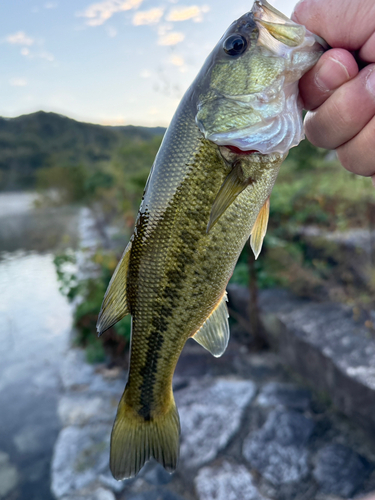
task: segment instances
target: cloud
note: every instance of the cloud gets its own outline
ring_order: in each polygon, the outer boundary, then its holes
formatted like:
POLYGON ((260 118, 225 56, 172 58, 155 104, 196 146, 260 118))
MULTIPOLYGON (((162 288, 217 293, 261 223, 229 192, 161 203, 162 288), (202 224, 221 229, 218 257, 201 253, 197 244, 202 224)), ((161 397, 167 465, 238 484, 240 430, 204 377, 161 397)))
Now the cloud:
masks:
POLYGON ((11 44, 17 45, 30 46, 34 44, 35 40, 32 38, 26 35, 23 31, 19 31, 6 37, 6 41, 11 44))
POLYGON ((146 11, 142 11, 138 12, 134 15, 132 23, 136 26, 142 25, 146 25, 155 24, 159 22, 163 14, 164 10, 163 8, 156 8, 146 11))
POLYGON ((21 50, 21 55, 26 56, 28 56, 30 54, 30 50, 26 47, 23 47, 21 50))
POLYGON ((195 22, 202 22, 203 18, 203 14, 208 12, 211 9, 207 6, 200 7, 195 5, 187 7, 177 7, 172 9, 169 13, 167 17, 167 21, 173 22, 191 20, 195 22))
POLYGON ((90 26, 98 26, 103 24, 109 19, 116 13, 129 10, 135 9, 139 7, 144 0, 107 0, 98 3, 90 4, 84 12, 76 14, 80 17, 86 18, 86 24, 90 26))
POLYGON ((44 4, 44 8, 48 9, 52 9, 57 8, 58 4, 57 2, 47 2, 44 4))
POLYGON ((172 55, 169 60, 174 65, 180 67, 184 66, 185 62, 183 58, 180 56, 176 55, 172 55))
POLYGON ((158 45, 167 46, 175 45, 184 40, 185 36, 183 33, 179 32, 172 32, 165 35, 159 37, 158 41, 158 45))
POLYGON ((27 83, 26 79, 22 78, 20 78, 14 77, 16 78, 11 78, 9 81, 9 83, 11 86, 22 87, 27 85, 27 83))

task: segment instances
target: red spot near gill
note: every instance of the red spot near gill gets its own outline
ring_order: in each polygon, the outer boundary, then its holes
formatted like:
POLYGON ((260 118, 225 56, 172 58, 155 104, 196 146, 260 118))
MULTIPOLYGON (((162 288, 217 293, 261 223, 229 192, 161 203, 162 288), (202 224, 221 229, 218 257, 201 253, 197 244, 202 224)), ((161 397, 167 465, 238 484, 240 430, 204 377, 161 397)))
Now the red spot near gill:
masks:
POLYGON ((234 153, 239 154, 246 155, 255 153, 259 153, 260 152, 256 150, 252 150, 244 151, 234 146, 228 145, 227 148, 234 153))

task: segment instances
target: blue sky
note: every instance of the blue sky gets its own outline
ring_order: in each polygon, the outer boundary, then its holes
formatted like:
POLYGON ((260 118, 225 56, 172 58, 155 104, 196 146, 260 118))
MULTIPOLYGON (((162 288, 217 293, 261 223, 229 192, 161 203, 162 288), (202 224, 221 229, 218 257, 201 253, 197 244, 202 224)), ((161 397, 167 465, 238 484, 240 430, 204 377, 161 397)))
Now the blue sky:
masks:
MULTIPOLYGON (((252 1, 207 0, 201 1, 175 0, 8 0, 0 3, 0 60, 2 64, 0 75, 0 116, 12 117, 41 110, 57 112, 79 120, 100 124, 168 125, 179 101, 211 50, 232 21, 251 9, 252 1)), ((272 4, 287 15, 291 13, 296 0, 271 0, 272 4)))

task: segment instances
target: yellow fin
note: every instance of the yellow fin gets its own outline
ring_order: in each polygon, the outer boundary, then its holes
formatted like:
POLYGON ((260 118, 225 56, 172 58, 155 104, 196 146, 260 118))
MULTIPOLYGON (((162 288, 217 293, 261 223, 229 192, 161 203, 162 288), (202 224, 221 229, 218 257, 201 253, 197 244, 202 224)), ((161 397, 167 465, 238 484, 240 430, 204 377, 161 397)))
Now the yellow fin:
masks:
POLYGON ((257 259, 261 251, 262 246, 264 238, 266 234, 269 217, 270 201, 269 196, 259 212, 256 220, 254 225, 252 229, 250 243, 252 249, 256 260, 257 259))
POLYGON ((212 207, 209 222, 207 228, 207 233, 209 232, 228 207, 229 207, 239 194, 248 186, 248 182, 242 180, 239 176, 240 166, 233 168, 224 181, 217 195, 212 207))
POLYGON ((230 333, 228 319, 229 317, 226 304, 227 300, 227 294, 225 291, 223 296, 214 310, 198 331, 193 337, 196 341, 211 353, 214 357, 220 357, 225 351, 228 344, 230 333))
POLYGON ((126 296, 126 286, 128 269, 129 265, 131 246, 131 242, 129 242, 120 261, 117 266, 105 294, 96 327, 99 335, 115 324, 130 312, 126 296))
POLYGON ((169 407, 165 413, 153 416, 148 421, 142 417, 130 406, 125 401, 126 389, 120 402, 111 437, 110 468, 115 479, 120 480, 135 476, 149 458, 154 457, 168 472, 172 472, 176 469, 179 453, 179 444, 180 426, 178 413, 172 393, 169 407))

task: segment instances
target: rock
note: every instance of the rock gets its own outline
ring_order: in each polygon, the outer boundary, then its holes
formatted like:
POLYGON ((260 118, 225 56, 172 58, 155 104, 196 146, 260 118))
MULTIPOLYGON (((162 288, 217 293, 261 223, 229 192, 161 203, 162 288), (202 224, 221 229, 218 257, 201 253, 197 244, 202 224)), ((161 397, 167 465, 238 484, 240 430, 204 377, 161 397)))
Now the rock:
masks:
POLYGON ((70 393, 61 397, 61 398, 58 404, 58 414, 63 426, 80 425, 87 425, 88 423, 109 422, 113 422, 116 414, 118 402, 116 398, 105 397, 97 395, 76 393, 70 393))
POLYGON ((35 453, 39 451, 44 449, 44 430, 43 426, 39 425, 30 425, 20 430, 13 438, 14 443, 18 451, 23 454, 26 453, 35 453))
POLYGON ((347 306, 327 302, 323 303, 307 302, 296 299, 287 294, 283 295, 271 290, 261 294, 260 301, 261 316, 269 343, 279 354, 284 363, 308 381, 318 391, 322 391, 328 394, 337 408, 363 428, 373 434, 375 429, 375 414, 373 410, 375 403, 375 343, 364 326, 354 321, 352 309, 347 306))
POLYGON ((326 446, 318 452, 316 465, 314 470, 313 475, 323 493, 330 494, 334 494, 346 498, 353 495, 370 473, 372 468, 365 458, 362 457, 349 448, 339 444, 331 444, 326 446))
POLYGON ((205 467, 200 470, 195 480, 195 486, 199 500, 237 500, 241 499, 252 500, 262 500, 264 498, 253 483, 253 478, 247 469, 241 465, 233 465, 228 462, 224 462, 220 467, 205 467))
POLYGON ((243 446, 243 455, 253 468, 257 470, 269 481, 276 486, 286 483, 301 481, 308 473, 308 452, 306 446, 314 428, 313 421, 296 412, 277 409, 271 412, 262 428, 258 431, 252 432, 246 439, 243 446))
POLYGON ((76 494, 83 488, 85 488, 95 483, 100 475, 108 470, 109 450, 109 442, 111 429, 112 425, 97 424, 99 425, 92 425, 82 428, 71 426, 66 428, 61 431, 55 446, 52 464, 51 490, 57 498, 67 495, 76 494))
POLYGON ((9 455, 5 453, 0 451, 0 498, 4 498, 16 487, 19 480, 19 476, 16 467, 9 463, 9 455))
POLYGON ((85 363, 85 355, 83 349, 70 349, 64 359, 60 371, 63 385, 66 390, 83 386, 88 386, 90 383, 94 374, 94 366, 85 363))
POLYGON ((85 362, 85 352, 81 349, 72 349, 67 354, 62 364, 60 372, 63 385, 65 390, 87 390, 88 392, 103 393, 108 395, 112 394, 119 400, 124 389, 125 381, 124 374, 121 373, 119 378, 114 378, 111 373, 107 378, 98 373, 96 367, 85 362))
POLYGON ((181 459, 186 467, 191 468, 198 467, 215 458, 218 452, 225 447, 238 430, 244 410, 254 397, 256 390, 255 384, 250 381, 219 378, 215 382, 193 383, 176 394, 176 400, 180 411, 181 427, 181 459))
POLYGON ((137 493, 126 497, 126 500, 184 500, 182 497, 169 490, 163 489, 156 489, 141 493, 137 493))
POLYGON ((116 498, 112 491, 100 487, 93 490, 85 490, 82 494, 76 495, 71 495, 62 497, 61 500, 116 500, 116 498))
POLYGON ((257 398, 257 403, 261 406, 266 408, 271 407, 280 406, 301 411, 305 411, 309 408, 311 400, 311 395, 310 391, 303 389, 292 384, 287 384, 276 382, 269 382, 261 390, 257 398))
POLYGON ((131 479, 121 481, 117 481, 112 475, 110 471, 105 472, 107 473, 101 474, 99 476, 99 482, 105 487, 117 493, 118 493, 122 492, 127 485, 132 483, 134 481, 131 479))
POLYGON ((93 495, 93 500, 116 500, 116 498, 112 491, 103 488, 100 488, 96 489, 93 495))
POLYGON ((167 484, 173 480, 173 476, 165 470, 163 466, 156 462, 157 461, 152 460, 146 464, 144 468, 141 473, 141 476, 146 482, 155 486, 161 486, 167 484))

